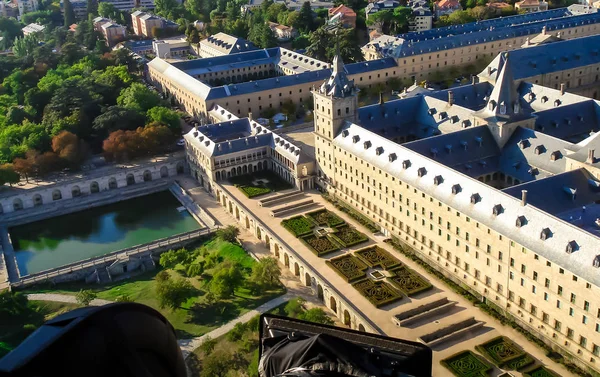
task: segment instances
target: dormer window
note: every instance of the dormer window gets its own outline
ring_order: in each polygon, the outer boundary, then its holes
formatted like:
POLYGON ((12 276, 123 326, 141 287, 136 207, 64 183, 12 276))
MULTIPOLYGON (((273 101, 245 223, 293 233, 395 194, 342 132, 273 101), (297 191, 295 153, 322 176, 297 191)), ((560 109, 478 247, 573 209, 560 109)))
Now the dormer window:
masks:
POLYGON ((499 112, 501 115, 505 115, 507 110, 506 105, 504 102, 501 102, 499 106, 499 112))
POLYGON ((529 93, 529 96, 528 94, 529 101, 531 101, 535 100, 536 97, 534 93, 529 93))
POLYGON ((394 153, 390 153, 389 156, 389 162, 392 162, 396 160, 397 158, 396 154, 394 153))
POLYGON ((470 126, 471 122, 468 120, 463 120, 462 123, 462 128, 466 128, 470 126))
POLYGON ((561 105, 561 101, 558 99, 557 98, 554 102, 554 107, 557 107, 561 105))
POLYGON ((427 172, 425 168, 423 167, 422 167, 418 169, 418 175, 419 177, 423 177, 427 172))
POLYGON ((520 141, 519 140, 519 145, 520 149, 524 149, 528 147, 530 145, 528 140, 524 139, 520 141))
POLYGON ((402 163, 403 169, 408 169, 411 165, 411 164, 410 160, 404 160, 402 163))
POLYGON ((544 241, 551 237, 551 232, 549 228, 543 228, 540 234, 540 239, 544 241))
POLYGON ((574 252, 577 251, 578 247, 578 245, 576 241, 573 240, 569 242, 568 243, 566 247, 566 251, 569 255, 570 254, 574 252))
POLYGON ((516 115, 517 114, 520 112, 520 104, 518 100, 514 102, 513 107, 513 111, 516 115))
POLYGON ((369 141, 365 141, 363 145, 365 150, 369 148, 370 148, 371 144, 371 142, 369 141))
POLYGON ((546 103, 548 101, 548 97, 547 96, 543 96, 541 99, 542 104, 543 103, 546 103))
POLYGON ((527 221, 525 217, 526 216, 518 216, 516 220, 516 227, 520 228, 521 227, 525 225, 526 225, 527 221))
POLYGON ((492 111, 496 108, 496 102, 494 100, 490 100, 488 104, 488 108, 491 112, 492 111))
POLYGON ((477 193, 475 193, 471 195, 470 200, 471 204, 476 204, 481 201, 481 196, 477 193))
POLYGON ((546 149, 545 148, 543 145, 539 145, 535 147, 534 152, 537 155, 539 155, 545 152, 546 149))
POLYGON ((561 152, 559 151, 555 151, 551 153, 550 157, 551 161, 555 161, 561 158, 562 156, 561 152))
POLYGON ((564 118, 564 123, 568 125, 571 125, 571 120, 567 118, 564 118))
POLYGON ((349 135, 349 131, 347 130, 343 130, 342 132, 342 136, 345 137, 347 137, 349 135))
POLYGON ((503 208, 501 204, 498 204, 493 207, 493 215, 496 216, 497 216, 503 213, 503 208))
POLYGON ((464 150, 467 150, 468 146, 468 145, 467 141, 463 141, 465 140, 461 141, 460 140, 460 145, 462 146, 464 150))
POLYGON ((354 135, 352 139, 355 144, 360 140, 360 137, 358 135, 354 135))
POLYGON ((593 267, 598 268, 600 267, 600 255, 598 255, 594 258, 593 263, 593 267))
POLYGON ((459 117, 455 115, 451 117, 451 123, 454 124, 459 122, 459 117))
POLYGON ((434 185, 438 186, 443 183, 443 177, 440 175, 438 175, 434 177, 434 185))
POLYGON ((433 115, 437 113, 435 112, 437 112, 435 108, 430 108, 428 111, 429 115, 433 115))
POLYGON ((448 116, 446 112, 441 112, 438 117, 439 117, 440 121, 441 120, 447 119, 448 116))
POLYGON ((452 194, 456 195, 456 194, 460 193, 462 189, 460 185, 458 184, 456 184, 452 186, 452 194))
POLYGON ((377 147, 376 150, 376 155, 378 155, 378 156, 382 154, 383 152, 383 148, 381 147, 377 147))

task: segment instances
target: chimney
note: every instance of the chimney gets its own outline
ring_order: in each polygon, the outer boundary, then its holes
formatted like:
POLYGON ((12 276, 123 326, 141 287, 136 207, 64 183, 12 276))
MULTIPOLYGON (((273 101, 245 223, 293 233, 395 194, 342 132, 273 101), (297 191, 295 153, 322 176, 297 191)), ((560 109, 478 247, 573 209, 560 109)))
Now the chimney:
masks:
POLYGON ((566 84, 562 83, 560 85, 560 90, 561 96, 565 94, 565 85, 566 84))
POLYGON ((487 74, 490 75, 492 74, 492 68, 493 67, 489 66, 487 68, 487 74))
POLYGON ((595 150, 593 149, 589 149, 588 152, 588 156, 586 162, 590 164, 593 164, 595 160, 594 153, 595 155, 595 150))
POLYGON ((525 206, 527 203, 527 190, 521 190, 522 193, 521 206, 525 206))
POLYGON ((379 93, 379 105, 383 105, 384 103, 383 97, 383 93, 381 90, 379 93))
POLYGON ((543 26, 541 34, 544 35, 548 34, 547 33, 547 27, 545 26, 543 26))
POLYGON ((449 90, 448 93, 448 102, 449 106, 452 106, 454 103, 454 98, 453 91, 449 90))
POLYGON ((477 82, 478 77, 476 75, 472 75, 471 77, 471 81, 472 85, 475 85, 477 82))
POLYGON ((252 112, 249 112, 248 114, 248 118, 251 122, 253 120, 253 116, 252 112))

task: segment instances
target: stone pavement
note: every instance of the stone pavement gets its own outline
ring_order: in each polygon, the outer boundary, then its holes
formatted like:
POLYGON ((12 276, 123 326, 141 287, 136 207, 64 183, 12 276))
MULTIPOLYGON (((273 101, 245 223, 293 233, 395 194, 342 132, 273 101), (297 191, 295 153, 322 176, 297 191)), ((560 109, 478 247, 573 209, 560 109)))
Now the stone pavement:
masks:
MULTIPOLYGON (((414 341, 421 336, 456 322, 472 317, 484 322, 484 326, 481 330, 461 339, 450 341, 434 348, 434 357, 433 376, 449 375, 449 371, 440 365, 440 361, 463 350, 474 350, 475 346, 502 334, 516 342, 526 351, 542 363, 562 376, 573 376, 564 367, 548 358, 543 350, 528 340, 521 334, 508 326, 504 326, 500 322, 474 306, 465 298, 449 289, 444 282, 431 275, 419 265, 401 254, 383 242, 384 237, 371 234, 364 227, 323 199, 318 192, 308 192, 297 200, 311 199, 337 214, 347 222, 368 235, 373 241, 350 249, 352 250, 375 244, 389 251, 409 267, 425 277, 434 285, 434 289, 410 298, 406 297, 399 302, 377 309, 341 278, 330 268, 326 266, 325 261, 329 256, 318 258, 280 225, 281 218, 270 217, 269 211, 273 208, 258 207, 257 200, 245 198, 231 186, 225 184, 228 191, 244 204, 270 228, 277 232, 280 237, 298 252, 334 285, 366 315, 378 325, 386 335, 414 341), (434 317, 420 323, 405 327, 397 327, 392 320, 393 315, 443 297, 458 302, 457 308, 445 315, 434 317)), ((200 189, 192 191, 193 199, 223 225, 239 225, 227 211, 216 200, 200 189)), ((240 236, 245 248, 258 255, 271 255, 265 245, 240 226, 240 236)), ((491 375, 497 375, 502 372, 496 367, 491 375)), ((185 185, 189 188, 195 184, 193 180, 185 185)), ((311 296, 312 301, 316 301, 316 297, 311 296)), ((516 376, 521 373, 511 372, 516 376)), ((337 256, 340 252, 331 255, 337 256)))
MULTIPOLYGON (((27 296, 29 300, 40 301, 50 301, 77 304, 76 296, 72 295, 59 294, 49 293, 41 293, 39 294, 28 294, 27 296)), ((99 299, 95 299, 89 304, 92 306, 100 306, 112 303, 114 302, 106 300, 99 299)))

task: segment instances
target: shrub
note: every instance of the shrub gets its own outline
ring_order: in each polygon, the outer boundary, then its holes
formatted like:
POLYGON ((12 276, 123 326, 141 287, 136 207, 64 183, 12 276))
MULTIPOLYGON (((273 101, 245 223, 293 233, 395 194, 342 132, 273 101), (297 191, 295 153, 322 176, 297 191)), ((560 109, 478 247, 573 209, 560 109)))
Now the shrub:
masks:
POLYGON ((247 186, 237 186, 242 192, 246 196, 249 198, 253 198, 258 196, 267 194, 271 192, 271 189, 265 187, 247 186))
POLYGON ((302 216, 296 216, 282 221, 281 224, 296 237, 312 233, 312 228, 315 226, 308 220, 302 216))
POLYGON ((379 226, 365 216, 355 210, 349 205, 341 200, 333 197, 326 193, 325 192, 322 196, 328 201, 332 203, 337 209, 347 214, 364 226, 373 233, 376 233, 380 231, 379 226))
POLYGON ((530 370, 524 373, 524 376, 531 377, 558 377, 555 373, 543 366, 538 367, 530 370))
POLYGON ((368 248, 362 249, 355 252, 355 255, 367 264, 371 268, 375 267, 379 267, 388 270, 403 264, 400 261, 385 250, 377 246, 373 246, 368 248))
POLYGON ((463 351, 448 358, 441 361, 441 364, 452 372, 455 376, 462 377, 480 377, 487 376, 492 369, 490 365, 480 359, 477 355, 470 351, 463 351))
POLYGON ((401 266, 391 271, 394 275, 391 280, 405 295, 409 296, 413 296, 421 292, 431 289, 432 285, 424 278, 412 270, 405 266, 401 266))

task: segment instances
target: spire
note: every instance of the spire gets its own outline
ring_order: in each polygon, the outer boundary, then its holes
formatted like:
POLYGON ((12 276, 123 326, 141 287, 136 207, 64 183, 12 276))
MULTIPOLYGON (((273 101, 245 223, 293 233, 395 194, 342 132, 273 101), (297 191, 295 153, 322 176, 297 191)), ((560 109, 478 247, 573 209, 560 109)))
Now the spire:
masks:
POLYGON ((500 118, 509 118, 520 113, 520 108, 519 97, 516 89, 508 52, 504 52, 501 57, 498 68, 498 75, 493 89, 484 112, 488 115, 494 116, 500 118))
POLYGON ((348 80, 346 69, 339 50, 339 41, 336 33, 336 54, 333 60, 332 67, 332 73, 330 77, 320 88, 320 92, 329 96, 338 97, 342 98, 355 94, 354 80, 348 80))

